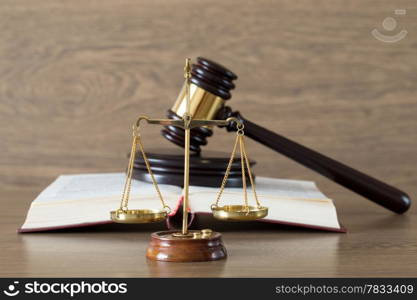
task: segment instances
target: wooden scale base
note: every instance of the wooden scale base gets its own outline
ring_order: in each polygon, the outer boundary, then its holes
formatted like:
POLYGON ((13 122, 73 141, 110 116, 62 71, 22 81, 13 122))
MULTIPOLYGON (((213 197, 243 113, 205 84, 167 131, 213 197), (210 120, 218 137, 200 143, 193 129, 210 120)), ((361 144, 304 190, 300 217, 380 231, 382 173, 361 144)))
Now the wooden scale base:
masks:
POLYGON ((209 229, 205 229, 201 230, 190 230, 187 235, 182 235, 181 231, 164 231, 156 232, 151 235, 151 241, 146 254, 147 258, 152 260, 172 262, 187 262, 212 261, 226 258, 227 254, 226 250, 222 241, 221 234, 217 232, 214 232, 209 229))

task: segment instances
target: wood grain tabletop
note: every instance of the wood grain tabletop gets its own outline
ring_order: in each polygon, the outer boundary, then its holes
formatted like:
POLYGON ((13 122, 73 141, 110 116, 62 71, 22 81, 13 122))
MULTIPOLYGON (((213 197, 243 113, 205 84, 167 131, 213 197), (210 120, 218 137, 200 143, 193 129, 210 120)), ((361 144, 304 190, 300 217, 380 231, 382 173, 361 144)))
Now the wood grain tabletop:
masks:
POLYGON ((1 210, 0 245, 0 277, 7 277, 51 277, 55 276, 68 277, 239 277, 410 277, 417 275, 417 221, 415 209, 406 215, 399 216, 345 193, 332 193, 337 199, 339 215, 342 224, 348 229, 348 233, 333 233, 261 223, 223 223, 215 222, 210 218, 200 219, 196 225, 200 228, 210 228, 221 232, 229 255, 226 260, 210 262, 186 263, 166 263, 147 260, 145 256, 152 232, 165 229, 163 224, 137 225, 112 224, 88 228, 42 233, 17 234, 16 230, 21 224, 31 199, 36 195, 35 191, 10 190, 1 192, 3 203, 8 208, 1 210))
MULTIPOLYGON (((347 234, 331 233, 273 225, 247 224, 243 225, 214 223, 209 219, 201 220, 199 225, 221 231, 230 256, 227 260, 207 263, 177 264, 149 262, 144 258, 150 232, 161 228, 151 227, 107 225, 86 229, 33 234, 17 234, 16 230, 23 222, 31 201, 59 174, 68 174, 124 171, 126 166, 131 124, 139 114, 162 118, 175 101, 181 87, 184 57, 204 56, 224 64, 239 76, 229 104, 254 122, 404 190, 415 200, 417 193, 417 72, 416 48, 417 8, 414 1, 305 0, 253 1, 132 0, 54 1, 6 0, 0 2, 0 262, 0 276, 139 276, 289 277, 318 276, 322 277, 343 276, 417 276, 417 212, 415 205, 404 215, 396 215, 344 189, 282 156, 252 141, 248 141, 248 154, 258 162, 254 170, 257 175, 316 181, 320 189, 335 202, 341 222, 348 228, 347 234), (408 35, 396 43, 381 42, 372 35, 374 28, 390 36, 407 29, 408 35), (388 16, 396 20, 396 28, 389 32, 381 26, 388 16), (405 9, 407 14, 395 15, 395 9, 405 9)), ((160 136, 159 128, 148 126, 144 132, 144 146, 170 148, 176 147, 160 136)), ((217 128, 206 149, 229 151, 234 137, 217 128)))

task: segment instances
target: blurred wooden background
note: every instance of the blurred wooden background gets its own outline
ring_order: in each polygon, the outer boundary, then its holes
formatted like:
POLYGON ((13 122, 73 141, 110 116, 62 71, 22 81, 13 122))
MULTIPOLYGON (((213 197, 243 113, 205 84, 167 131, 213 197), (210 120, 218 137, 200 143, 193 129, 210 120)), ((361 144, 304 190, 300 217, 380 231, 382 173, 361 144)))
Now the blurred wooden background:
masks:
MULTIPOLYGON (((417 113, 416 6, 414 1, 313 1, 213 1, 169 0, 31 1, 16 0, 0 2, 0 136, 1 154, 0 158, 1 190, 28 189, 38 192, 60 173, 124 171, 130 140, 130 125, 140 113, 162 118, 175 100, 182 82, 182 70, 185 57, 204 56, 220 62, 240 76, 230 104, 255 122, 405 190, 413 197, 417 191, 417 113), (370 32, 374 28, 392 35, 403 29, 410 31, 406 38, 396 43, 384 43, 374 39, 370 32), (391 34, 383 31, 381 22, 388 16, 394 17, 399 24, 391 34), (399 8, 407 9, 407 15, 397 17, 393 11, 399 8)), ((342 189, 301 166, 254 142, 249 142, 249 154, 259 162, 255 170, 259 175, 316 180, 324 191, 335 198, 342 189)), ((206 148, 229 151, 233 138, 219 128, 206 148)), ((144 143, 149 147, 175 147, 160 136, 158 127, 148 127, 144 143)), ((349 192, 345 197, 376 210, 376 206, 349 192)))
MULTIPOLYGON (((404 216, 396 216, 264 147, 248 140, 249 154, 259 162, 255 170, 258 175, 315 180, 323 191, 335 201, 341 221, 349 230, 348 234, 332 234, 278 226, 264 230, 234 231, 232 227, 220 228, 212 224, 205 225, 223 231, 230 256, 226 262, 202 263, 197 266, 168 264, 166 272, 143 259, 150 231, 101 228, 89 228, 84 231, 20 235, 16 234, 34 197, 58 175, 64 173, 124 171, 130 140, 130 125, 140 113, 162 118, 175 100, 182 83, 184 57, 204 56, 220 62, 237 73, 239 77, 230 105, 257 123, 405 190, 415 201, 417 192, 417 38, 417 6, 415 1, 282 0, 278 1, 114 0, 65 1, 47 0, 1 0, 0 5, 0 174, 1 227, 0 276, 239 276, 254 277, 295 276, 417 276, 417 233, 416 205, 404 216), (404 29, 408 31, 406 38, 396 43, 386 43, 376 40, 370 33, 375 28, 388 35, 393 35, 404 29), (382 22, 387 16, 397 19, 397 28, 391 32, 383 31, 382 22), (406 9, 406 15, 394 15, 394 9, 406 9), (121 260, 115 254, 120 252, 128 254, 121 260), (253 261, 255 251, 261 255, 253 261)), ((233 136, 218 129, 206 148, 230 151, 233 136)), ((148 126, 144 142, 149 147, 175 147, 158 135, 160 128, 148 126)))

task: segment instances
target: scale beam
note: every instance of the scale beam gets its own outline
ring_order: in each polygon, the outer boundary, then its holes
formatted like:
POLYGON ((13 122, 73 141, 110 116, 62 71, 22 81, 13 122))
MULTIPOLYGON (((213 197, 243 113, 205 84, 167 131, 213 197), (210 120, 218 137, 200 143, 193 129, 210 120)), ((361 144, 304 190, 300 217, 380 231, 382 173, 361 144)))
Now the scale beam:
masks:
POLYGON ((136 123, 136 127, 139 127, 142 120, 146 121, 149 124, 154 124, 166 126, 174 126, 183 128, 184 124, 184 120, 163 119, 151 119, 145 116, 140 116, 137 121, 136 123))
POLYGON ((141 121, 144 120, 149 124, 153 124, 167 126, 172 126, 179 127, 183 129, 199 127, 206 126, 224 126, 228 125, 232 122, 236 122, 241 127, 241 121, 236 118, 232 117, 225 120, 192 120, 194 119, 189 120, 188 118, 184 118, 180 120, 166 119, 151 119, 145 116, 140 116, 137 121, 136 126, 139 127, 141 121))

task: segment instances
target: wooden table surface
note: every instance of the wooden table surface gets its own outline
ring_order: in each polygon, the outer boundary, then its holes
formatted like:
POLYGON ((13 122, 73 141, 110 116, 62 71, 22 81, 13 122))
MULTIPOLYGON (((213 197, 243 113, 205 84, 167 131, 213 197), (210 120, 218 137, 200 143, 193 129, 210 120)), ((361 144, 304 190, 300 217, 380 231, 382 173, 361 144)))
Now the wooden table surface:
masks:
MULTIPOLYGON (((346 235, 278 226, 256 226, 251 224, 241 227, 212 224, 208 219, 202 226, 222 231, 230 257, 224 261, 190 264, 160 264, 146 261, 144 255, 151 228, 105 226, 87 230, 21 235, 16 233, 33 198, 60 174, 73 173, 119 172, 125 169, 130 137, 130 126, 140 113, 161 118, 172 105, 181 87, 184 58, 202 56, 218 61, 240 75, 229 106, 244 113, 248 119, 398 187, 417 200, 417 113, 416 6, 414 0, 387 1, 333 0, 312 1, 224 0, 201 1, 187 0, 90 0, 57 1, 5 0, 0 2, 0 276, 335 276, 417 276, 417 226, 415 205, 405 216, 397 216, 338 186, 253 141, 247 143, 249 155, 258 162, 255 171, 257 175, 316 181, 325 194, 335 200, 341 221, 349 230, 346 235), (405 29, 409 35, 395 43, 386 43, 376 40, 371 33, 374 28, 391 36, 405 29), (391 32, 384 31, 381 24, 388 16, 397 20, 397 28, 391 32), (406 9, 406 15, 395 15, 395 9, 406 9)), ((169 148, 174 146, 159 135, 159 128, 149 126, 144 133, 144 146, 169 148)), ((230 151, 232 136, 217 128, 206 149, 230 151)))
POLYGON ((33 191, 11 190, 0 195, 9 209, 2 209, 0 215, 0 276, 33 276, 46 277, 50 276, 143 277, 288 277, 340 277, 345 276, 396 277, 417 276, 417 230, 416 209, 403 216, 393 214, 357 198, 350 199, 346 194, 337 195, 340 220, 348 229, 348 233, 332 233, 267 224, 212 223, 210 219, 204 219, 199 222, 200 229, 208 227, 222 232, 229 256, 226 260, 211 262, 187 263, 165 263, 150 261, 145 258, 145 252, 152 231, 161 230, 162 226, 126 226, 118 224, 101 226, 87 229, 60 231, 49 233, 17 234, 16 230, 21 223, 30 201, 37 194, 33 191))

